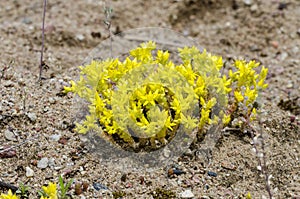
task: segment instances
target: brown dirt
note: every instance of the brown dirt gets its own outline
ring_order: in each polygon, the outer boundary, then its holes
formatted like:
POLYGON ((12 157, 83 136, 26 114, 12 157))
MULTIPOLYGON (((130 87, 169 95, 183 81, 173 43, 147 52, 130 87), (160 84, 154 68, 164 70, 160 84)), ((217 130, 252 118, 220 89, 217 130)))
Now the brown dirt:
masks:
MULTIPOLYGON (((109 36, 103 24, 104 17, 103 10, 104 1, 78 0, 74 2, 54 0, 48 2, 46 24, 45 61, 50 69, 44 73, 45 79, 42 86, 37 84, 41 37, 42 1, 0 1, 0 68, 4 75, 0 74, 0 146, 15 146, 27 140, 27 142, 15 148, 17 154, 11 158, 0 158, 0 180, 18 186, 22 182, 30 186, 30 198, 37 198, 36 192, 44 184, 50 181, 57 181, 59 175, 65 174, 65 179, 74 178, 76 182, 88 182, 88 191, 81 194, 87 198, 108 198, 125 193, 125 198, 178 198, 184 190, 191 189, 196 198, 244 198, 249 191, 254 199, 267 195, 264 185, 264 180, 257 168, 257 160, 251 151, 252 147, 250 136, 233 133, 224 135, 214 148, 211 161, 208 165, 196 156, 189 158, 181 158, 176 162, 185 174, 168 178, 166 170, 162 169, 152 172, 139 172, 125 173, 103 164, 82 144, 78 135, 71 131, 73 116, 70 110, 73 102, 71 95, 64 96, 60 95, 61 89, 78 76, 77 66, 81 64, 91 50, 109 36), (54 166, 43 169, 38 168, 36 164, 43 157, 54 158, 54 166), (13 132, 18 140, 8 141, 4 135, 5 131, 13 132), (95 181, 109 188, 96 191, 92 186, 95 181), (28 178, 25 174, 27 166, 34 170, 34 177, 28 178), (50 136, 56 134, 63 136, 59 142, 51 141, 50 136), (225 163, 235 165, 236 169, 230 170, 222 167, 225 163), (209 177, 207 171, 217 172, 217 177, 209 177), (6 70, 4 70, 12 60, 13 64, 6 70), (32 113, 36 114, 36 119, 30 118, 32 113)), ((299 135, 300 79, 300 2, 296 0, 285 1, 271 0, 252 0, 250 5, 246 5, 243 0, 225 0, 131 1, 110 1, 114 11, 112 19, 113 24, 112 32, 126 31, 133 28, 154 26, 170 28, 196 40, 201 46, 212 53, 222 55, 227 62, 237 58, 253 59, 258 60, 270 70, 267 80, 269 87, 262 95, 262 102, 265 106, 262 117, 269 171, 272 175, 271 186, 275 198, 300 198, 300 139, 299 135)))

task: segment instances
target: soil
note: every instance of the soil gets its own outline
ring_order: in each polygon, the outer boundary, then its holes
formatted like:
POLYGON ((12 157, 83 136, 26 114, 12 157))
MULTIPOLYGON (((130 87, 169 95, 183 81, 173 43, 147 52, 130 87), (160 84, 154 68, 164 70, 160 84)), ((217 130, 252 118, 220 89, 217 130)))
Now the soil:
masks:
MULTIPOLYGON (((30 187, 29 198, 38 198, 37 190, 51 181, 58 182, 58 176, 63 175, 65 181, 72 179, 78 184, 83 183, 82 191, 77 187, 76 196, 74 183, 70 192, 75 198, 180 198, 184 191, 191 190, 195 198, 245 198, 249 192, 253 198, 269 197, 265 187, 265 180, 258 168, 258 160, 252 151, 253 145, 250 135, 230 131, 224 134, 213 149, 209 163, 204 160, 196 153, 189 156, 182 156, 175 162, 176 168, 182 171, 181 175, 168 175, 169 166, 150 172, 145 171, 129 172, 116 169, 113 163, 104 165, 96 155, 91 153, 78 134, 74 132, 73 95, 62 95, 62 88, 69 85, 69 80, 78 78, 78 67, 97 45, 108 38, 109 34, 103 22, 105 18, 103 10, 105 2, 93 0, 78 0, 73 2, 57 0, 48 1, 46 17, 46 34, 44 59, 49 69, 43 73, 44 80, 41 85, 37 83, 41 43, 41 31, 43 2, 25 0, 21 1, 0 1, 0 94, 0 181, 17 186, 22 182, 30 187), (39 166, 40 160, 45 157, 49 159, 47 167, 43 169, 39 166), (27 170, 32 170, 33 177, 26 177, 27 170), (11 150, 3 150, 13 146, 11 150)), ((300 198, 300 119, 300 58, 300 0, 283 1, 275 0, 217 0, 131 1, 127 0, 121 1, 114 0, 109 2, 113 8, 112 23, 112 32, 117 33, 135 28, 148 27, 164 27, 180 32, 185 36, 192 39, 209 52, 223 56, 227 68, 231 61, 238 58, 257 60, 270 69, 267 79, 269 87, 261 93, 261 103, 263 107, 260 127, 263 132, 268 171, 272 176, 270 187, 274 198, 300 198)))

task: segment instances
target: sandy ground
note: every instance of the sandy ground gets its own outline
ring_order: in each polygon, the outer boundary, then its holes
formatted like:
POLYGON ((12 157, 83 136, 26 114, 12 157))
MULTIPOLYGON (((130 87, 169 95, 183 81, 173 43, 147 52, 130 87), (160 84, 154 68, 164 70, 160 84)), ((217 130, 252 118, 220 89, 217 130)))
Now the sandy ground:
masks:
MULTIPOLYGON (((180 198, 185 191, 191 190, 195 198, 244 198, 249 191, 254 199, 267 195, 263 178, 257 168, 257 160, 252 151, 251 138, 247 135, 230 132, 222 136, 215 147, 209 165, 197 154, 181 158, 174 163, 186 174, 168 177, 166 170, 170 165, 152 172, 129 172, 116 169, 114 164, 103 164, 96 155, 90 152, 78 135, 72 131, 74 115, 72 107, 74 103, 72 95, 61 95, 62 86, 69 85, 69 81, 78 77, 77 68, 98 44, 108 38, 108 32, 103 24, 105 18, 103 10, 104 2, 93 0, 78 0, 73 2, 54 0, 48 2, 46 18, 46 37, 44 59, 49 68, 43 75, 45 79, 42 85, 37 84, 41 39, 42 1, 0 1, 0 94, 0 147, 18 146, 11 151, 11 158, 4 157, 3 152, 0 158, 0 181, 17 186, 22 182, 31 187, 29 198, 37 198, 36 190, 50 181, 57 181, 59 175, 63 174, 65 180, 74 179, 76 183, 85 183, 89 187, 80 195, 75 195, 74 184, 71 192, 74 198, 180 198), (47 167, 43 169, 38 166, 42 158, 48 158, 47 167), (31 171, 34 177, 26 177, 26 171, 31 171), (216 177, 208 175, 208 171, 216 172, 216 177), (223 165, 235 165, 231 169, 223 165)), ((272 176, 271 183, 272 192, 275 198, 300 198, 300 139, 299 135, 300 95, 300 59, 300 0, 285 1, 273 0, 228 0, 128 1, 115 1, 110 2, 113 9, 112 24, 112 32, 115 33, 143 27, 164 27, 180 32, 185 36, 193 39, 203 48, 212 53, 220 55, 229 63, 236 58, 253 59, 260 61, 263 65, 269 68, 267 82, 270 86, 262 94, 261 102, 264 106, 262 118, 269 172, 272 176)))

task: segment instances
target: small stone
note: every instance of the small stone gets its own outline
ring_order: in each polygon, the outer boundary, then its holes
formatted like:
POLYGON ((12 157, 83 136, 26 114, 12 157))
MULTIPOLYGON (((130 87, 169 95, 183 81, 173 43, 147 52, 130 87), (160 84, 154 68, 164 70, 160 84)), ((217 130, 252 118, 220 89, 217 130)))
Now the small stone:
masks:
POLYGON ((173 174, 176 175, 180 175, 185 174, 185 172, 179 169, 173 169, 173 174))
POLYGON ((294 54, 297 54, 299 51, 299 47, 295 46, 295 48, 294 46, 292 50, 294 54))
POLYGON ((280 59, 282 61, 283 61, 288 57, 288 53, 287 52, 283 52, 282 54, 281 52, 280 59))
POLYGON ((24 17, 22 21, 24 24, 31 24, 32 22, 32 20, 30 18, 26 17, 24 17))
POLYGON ((290 116, 290 121, 293 123, 296 119, 297 118, 293 115, 290 116))
POLYGON ((184 153, 184 155, 189 156, 193 156, 193 152, 189 149, 187 149, 184 153))
POLYGON ((171 154, 171 152, 168 147, 165 147, 163 151, 163 155, 165 158, 169 158, 171 154))
POLYGON ((45 113, 49 111, 49 107, 47 106, 46 107, 45 106, 43 110, 45 113))
POLYGON ((139 181, 141 185, 145 184, 145 178, 142 176, 140 176, 139 179, 139 181))
POLYGON ((250 6, 252 4, 252 0, 244 0, 244 4, 248 6, 250 6))
POLYGON ((61 136, 60 134, 54 134, 56 135, 51 135, 49 138, 50 140, 56 142, 60 140, 61 136))
POLYGON ((63 168, 61 166, 57 166, 53 168, 55 169, 54 170, 58 171, 59 170, 63 168))
POLYGON ((16 150, 12 149, 7 149, 11 147, 9 146, 5 146, 7 147, 0 148, 1 149, 0 152, 0 158, 11 158, 16 156, 16 150))
POLYGON ((85 39, 84 35, 80 34, 77 34, 76 37, 77 40, 82 41, 85 39))
POLYGON ((128 188, 132 188, 133 187, 132 183, 128 182, 129 183, 126 183, 125 187, 128 188))
POLYGON ((57 141, 61 144, 66 145, 68 141, 68 138, 64 137, 62 137, 57 141))
POLYGON ((258 5, 257 4, 253 4, 250 8, 251 13, 252 12, 256 12, 258 9, 258 5))
POLYGON ((4 87, 13 87, 14 86, 14 82, 10 80, 4 82, 4 87))
POLYGON ((17 141, 17 139, 14 133, 11 131, 7 129, 4 133, 5 138, 10 141, 17 141))
POLYGON ((125 182, 127 178, 127 174, 123 174, 121 177, 121 181, 124 182, 125 182))
POLYGON ((26 171, 26 177, 33 177, 34 176, 34 172, 30 167, 26 167, 25 169, 26 171))
POLYGON ((88 190, 89 185, 88 182, 82 182, 82 188, 84 192, 88 190))
POLYGON ((223 161, 221 164, 222 167, 226 169, 232 170, 236 170, 238 168, 236 166, 231 163, 227 161, 223 161))
POLYGON ((297 33, 300 37, 300 27, 297 31, 297 33))
POLYGON ((28 113, 27 115, 28 117, 31 122, 35 122, 37 118, 35 113, 28 113))
POLYGON ((184 30, 183 33, 184 36, 189 36, 190 35, 190 31, 188 30, 184 30))
POLYGON ((288 4, 283 2, 280 2, 278 6, 278 10, 283 10, 287 8, 288 4))
POLYGON ((47 159, 49 158, 45 157, 43 158, 38 162, 37 167, 43 169, 45 169, 48 165, 49 160, 47 159))
POLYGON ((273 47, 277 49, 279 47, 279 43, 276 41, 271 41, 270 43, 273 47))
POLYGON ((288 83, 286 87, 287 88, 293 88, 293 83, 288 83))
POLYGON ((51 98, 53 97, 49 98, 49 103, 51 104, 55 104, 56 101, 55 98, 51 98))
POLYGON ((54 158, 50 158, 48 162, 48 165, 52 168, 56 167, 55 166, 55 159, 54 158))
POLYGON ((107 190, 109 189, 105 186, 99 183, 96 182, 94 183, 93 184, 94 189, 98 191, 102 189, 103 190, 107 190))
POLYGON ((250 47, 250 51, 255 52, 256 51, 260 51, 261 49, 256 45, 251 45, 250 47))
POLYGON ((201 196, 201 198, 199 199, 210 199, 210 197, 206 196, 201 196))
POLYGON ((213 177, 217 177, 217 173, 210 171, 208 171, 208 175, 213 177))
POLYGON ((187 190, 185 191, 180 193, 180 197, 183 198, 193 198, 194 196, 194 195, 191 190, 187 190))

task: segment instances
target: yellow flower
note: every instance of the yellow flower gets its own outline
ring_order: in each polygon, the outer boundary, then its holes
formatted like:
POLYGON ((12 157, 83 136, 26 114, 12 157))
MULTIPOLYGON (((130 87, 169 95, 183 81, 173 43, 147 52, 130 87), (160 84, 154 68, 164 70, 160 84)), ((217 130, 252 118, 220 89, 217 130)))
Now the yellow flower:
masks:
POLYGON ((232 120, 231 119, 230 115, 224 115, 222 119, 223 124, 225 125, 230 124, 228 123, 232 120))
POLYGON ((57 187, 55 183, 50 182, 48 185, 49 186, 43 186, 42 189, 47 196, 50 196, 47 198, 52 199, 58 199, 57 194, 57 187))
POLYGON ((257 112, 256 108, 253 108, 251 113, 250 120, 251 121, 255 120, 256 118, 257 112))
POLYGON ((9 188, 9 190, 7 194, 2 194, 0 195, 0 199, 19 199, 18 196, 17 197, 14 193, 13 195, 12 192, 9 188))
POLYGON ((167 62, 169 58, 169 54, 168 51, 162 52, 164 51, 158 50, 157 53, 157 58, 156 58, 158 63, 165 65, 167 62))
POLYGON ((173 126, 177 126, 175 125, 177 124, 171 121, 171 117, 169 115, 167 119, 165 122, 165 127, 171 130, 173 130, 173 126))
POLYGON ((244 99, 243 94, 242 96, 241 92, 237 91, 235 91, 234 94, 235 97, 238 102, 242 102, 244 99))
POLYGON ((247 105, 250 104, 252 104, 255 100, 256 99, 258 94, 257 94, 256 90, 252 90, 248 87, 246 87, 245 96, 246 98, 247 96, 247 105))

